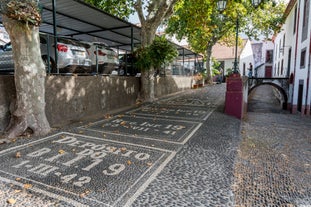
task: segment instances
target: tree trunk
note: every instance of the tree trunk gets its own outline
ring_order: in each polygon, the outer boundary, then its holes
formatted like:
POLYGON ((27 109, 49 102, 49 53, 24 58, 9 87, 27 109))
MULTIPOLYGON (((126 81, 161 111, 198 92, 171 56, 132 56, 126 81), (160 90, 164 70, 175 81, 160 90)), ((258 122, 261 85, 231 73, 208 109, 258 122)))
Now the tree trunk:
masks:
POLYGON ((212 84, 213 83, 212 76, 212 72, 210 64, 212 52, 212 47, 207 47, 206 54, 206 65, 207 75, 206 79, 207 78, 206 82, 209 84, 212 84))
POLYGON ((5 132, 5 136, 9 138, 14 138, 21 135, 25 132, 30 129, 33 134, 37 136, 40 135, 46 135, 50 130, 50 126, 47 120, 45 112, 45 82, 46 72, 41 56, 39 36, 39 28, 24 24, 3 15, 2 17, 4 26, 9 34, 11 40, 13 51, 13 57, 15 65, 15 74, 14 74, 16 90, 16 99, 14 111, 11 111, 11 119, 8 127, 5 132))
MULTIPOLYGON (((167 19, 173 14, 173 10, 174 6, 178 0, 152 0, 148 1, 136 0, 135 3, 135 10, 136 10, 141 23, 141 46, 144 47, 149 46, 153 41, 155 37, 157 29, 163 20, 167 19), (147 7, 148 13, 145 18, 144 13, 145 9, 143 9, 147 7)), ((155 100, 154 85, 154 68, 146 68, 145 71, 142 71, 141 80, 142 84, 141 91, 142 98, 146 101, 151 101, 155 100)))
POLYGON ((141 75, 141 79, 142 87, 140 92, 142 97, 144 101, 149 102, 153 102, 155 99, 154 84, 155 80, 154 75, 154 71, 153 67, 148 70, 142 71, 141 75))
MULTIPOLYGON (((141 92, 140 92, 143 99, 147 102, 153 102, 155 99, 155 95, 154 80, 155 82, 154 73, 154 67, 149 68, 151 69, 147 69, 141 72, 141 81, 142 85, 141 92)), ((146 23, 142 25, 142 30, 141 28, 142 36, 142 46, 144 46, 145 47, 151 45, 155 37, 157 26, 149 24, 146 21, 146 23)))

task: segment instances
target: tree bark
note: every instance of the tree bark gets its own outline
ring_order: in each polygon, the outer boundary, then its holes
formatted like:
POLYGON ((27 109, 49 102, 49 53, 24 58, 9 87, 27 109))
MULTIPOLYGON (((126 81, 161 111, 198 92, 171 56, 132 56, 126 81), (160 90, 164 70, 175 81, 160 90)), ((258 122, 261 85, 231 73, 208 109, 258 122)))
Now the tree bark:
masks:
MULTIPOLYGON (((141 43, 143 47, 149 46, 153 41, 155 37, 157 28, 158 28, 162 21, 170 17, 173 12, 173 8, 175 4, 178 0, 152 0, 148 2, 147 8, 148 13, 145 18, 143 6, 143 0, 136 0, 135 9, 137 13, 141 23, 141 43)), ((155 81, 154 74, 154 67, 150 68, 146 68, 141 74, 141 80, 142 86, 140 91, 142 98, 146 101, 151 102, 155 100, 154 81, 155 81)))
MULTIPOLYGON (((155 91, 154 84, 154 66, 150 68, 142 71, 141 76, 141 81, 142 85, 141 92, 140 92, 143 99, 147 102, 153 102, 155 99, 155 94, 154 89, 155 91)), ((146 22, 142 25, 142 46, 146 47, 152 44, 156 34, 156 30, 158 26, 152 25, 150 23, 146 22)))
POLYGON ((142 87, 140 92, 142 97, 141 98, 146 102, 152 102, 156 99, 155 96, 154 84, 155 80, 154 74, 154 70, 152 67, 151 69, 143 71, 142 71, 141 75, 141 79, 142 87))
POLYGON ((45 67, 41 58, 39 34, 39 28, 21 23, 20 22, 9 18, 2 14, 3 23, 10 37, 13 50, 13 57, 15 65, 15 71, 14 75, 16 91, 16 100, 14 109, 11 113, 11 119, 8 127, 5 132, 5 136, 9 138, 14 138, 21 135, 25 132, 30 129, 34 135, 38 136, 47 134, 50 130, 50 126, 46 117, 45 110, 45 80, 46 74, 45 67))
POLYGON ((212 45, 210 48, 208 45, 206 52, 206 65, 207 75, 206 79, 207 78, 206 82, 209 84, 212 84, 213 83, 212 76, 212 72, 210 64, 212 52, 212 45))

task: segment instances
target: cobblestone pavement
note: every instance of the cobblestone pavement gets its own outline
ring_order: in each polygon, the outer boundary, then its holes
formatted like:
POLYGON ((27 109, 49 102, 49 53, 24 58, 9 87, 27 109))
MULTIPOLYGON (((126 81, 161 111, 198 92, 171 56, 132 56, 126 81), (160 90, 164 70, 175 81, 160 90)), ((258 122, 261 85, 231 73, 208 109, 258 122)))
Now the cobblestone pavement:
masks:
POLYGON ((225 83, 186 92, 162 99, 153 104, 149 104, 113 115, 105 115, 103 119, 90 122, 83 122, 54 132, 47 138, 24 138, 12 143, 0 145, 0 206, 11 206, 18 207, 31 206, 35 207, 48 206, 93 206, 170 207, 189 207, 244 207, 263 206, 303 207, 310 206, 310 119, 288 114, 256 113, 249 113, 248 117, 242 124, 242 131, 240 121, 223 113, 224 105, 225 83), (106 150, 91 154, 101 147, 106 150), (89 156, 95 159, 86 160, 89 156), (54 151, 59 153, 50 155, 54 151), (71 156, 68 162, 67 156, 71 156))
POLYGON ((273 86, 269 85, 261 85, 261 86, 254 89, 249 95, 248 108, 248 112, 263 112, 267 113, 268 112, 281 113, 285 113, 280 105, 279 101, 275 95, 274 96, 273 86))
MULTIPOLYGON (((295 207, 311 207, 311 121, 309 117, 302 117, 297 115, 276 113, 267 113, 249 112, 242 125, 242 141, 240 145, 234 173, 235 177, 235 182, 233 186, 235 197, 235 206, 242 207, 259 207, 263 206, 272 207, 295 207)), ((264 105, 260 111, 278 111, 275 106, 269 107, 264 105)), ((270 91, 263 87, 259 94, 264 95, 270 91)))
MULTIPOLYGON (((173 161, 169 163, 159 176, 156 178, 138 198, 132 206, 155 206, 164 207, 203 206, 213 206, 217 207, 228 206, 233 206, 234 199, 231 187, 233 180, 233 170, 234 160, 239 141, 240 122, 233 118, 227 116, 223 114, 223 106, 220 106, 206 121, 195 135, 177 154, 173 161)), ((220 94, 224 94, 224 88, 216 86, 215 90, 208 95, 216 97, 220 94)), ((205 93, 195 94, 202 97, 199 99, 204 99, 205 93)))

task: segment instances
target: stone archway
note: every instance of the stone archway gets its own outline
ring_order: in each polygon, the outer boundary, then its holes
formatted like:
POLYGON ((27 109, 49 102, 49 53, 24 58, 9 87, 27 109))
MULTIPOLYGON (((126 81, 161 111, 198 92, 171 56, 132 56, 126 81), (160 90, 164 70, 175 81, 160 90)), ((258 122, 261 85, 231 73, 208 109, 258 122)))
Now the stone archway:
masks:
POLYGON ((264 85, 269 85, 275 88, 279 91, 282 96, 282 109, 285 110, 287 109, 288 97, 286 92, 282 87, 275 83, 271 82, 265 82, 258 84, 254 85, 249 89, 248 94, 249 96, 253 90, 258 87, 264 85))

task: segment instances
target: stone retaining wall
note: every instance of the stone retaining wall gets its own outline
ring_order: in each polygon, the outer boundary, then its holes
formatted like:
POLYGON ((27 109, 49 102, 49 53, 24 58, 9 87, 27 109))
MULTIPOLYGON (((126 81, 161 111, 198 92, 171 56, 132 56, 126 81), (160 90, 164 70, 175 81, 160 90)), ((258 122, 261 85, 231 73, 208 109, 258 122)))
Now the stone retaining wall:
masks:
MULTIPOLYGON (((46 114, 51 126, 60 126, 81 120, 82 118, 102 115, 106 113, 126 107, 133 106, 136 102, 139 89, 139 78, 132 77, 112 76, 48 76, 46 82, 46 114)), ((155 96, 159 97, 187 89, 191 88, 191 77, 169 76, 165 77, 158 77, 155 81, 155 96)), ((2 131, 8 123, 10 101, 15 93, 14 84, 14 78, 11 76, 0 76, 0 131, 2 131)))

